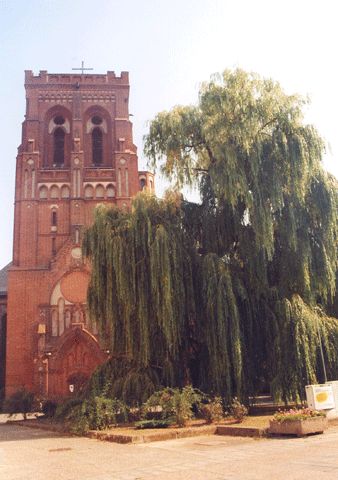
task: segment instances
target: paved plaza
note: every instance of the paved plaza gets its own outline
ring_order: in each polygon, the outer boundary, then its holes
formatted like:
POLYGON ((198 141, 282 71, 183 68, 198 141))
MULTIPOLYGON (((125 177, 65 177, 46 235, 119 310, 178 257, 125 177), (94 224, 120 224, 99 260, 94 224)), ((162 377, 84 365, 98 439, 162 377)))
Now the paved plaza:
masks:
POLYGON ((332 427, 326 434, 301 438, 273 439, 250 439, 216 436, 206 436, 136 445, 121 445, 84 438, 64 436, 53 433, 12 424, 0 424, 0 480, 167 480, 207 480, 211 479, 220 480, 263 480, 304 480, 310 478, 324 478, 330 480, 338 480, 338 427, 332 427))

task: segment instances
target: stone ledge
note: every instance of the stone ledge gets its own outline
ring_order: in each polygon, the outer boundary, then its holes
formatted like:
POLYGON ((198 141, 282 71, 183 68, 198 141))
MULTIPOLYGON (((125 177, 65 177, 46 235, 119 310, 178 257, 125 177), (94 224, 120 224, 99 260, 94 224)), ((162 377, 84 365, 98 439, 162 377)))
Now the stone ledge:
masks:
MULTIPOLYGON (((114 432, 114 429, 107 431, 90 431, 83 435, 89 438, 123 444, 138 443, 146 443, 165 440, 185 438, 204 435, 211 435, 216 433, 217 427, 216 425, 203 425, 201 426, 163 429, 159 430, 155 428, 153 432, 150 430, 135 430, 131 433, 123 434, 123 428, 117 428, 118 431, 114 432)), ((25 427, 51 431, 64 435, 74 436, 74 434, 65 430, 65 428, 59 424, 53 424, 49 422, 44 423, 40 420, 30 419, 25 421, 21 420, 13 422, 9 421, 6 423, 13 423, 25 427)))
POLYGON ((257 438, 266 437, 267 435, 268 428, 249 427, 243 426, 235 426, 221 425, 216 428, 216 434, 221 435, 236 436, 257 438))
POLYGON ((208 426, 190 427, 179 429, 165 429, 152 433, 142 434, 140 430, 135 430, 135 433, 129 435, 125 435, 118 433, 99 431, 89 431, 86 435, 87 437, 105 441, 113 442, 122 444, 133 443, 147 443, 151 442, 175 439, 185 438, 204 435, 210 435, 215 434, 217 430, 217 426, 213 425, 206 425, 208 426))
MULTIPOLYGON (((268 436, 268 428, 249 427, 236 425, 203 425, 202 426, 162 429, 157 429, 152 432, 151 430, 144 431, 140 430, 135 430, 131 433, 125 433, 118 428, 119 431, 114 432, 114 430, 106 431, 89 431, 85 436, 89 438, 121 444, 136 444, 175 439, 186 438, 204 435, 216 435, 260 438, 268 436)), ((56 432, 62 435, 74 435, 57 424, 45 423, 34 419, 23 421, 15 421, 14 423, 21 426, 56 432)))

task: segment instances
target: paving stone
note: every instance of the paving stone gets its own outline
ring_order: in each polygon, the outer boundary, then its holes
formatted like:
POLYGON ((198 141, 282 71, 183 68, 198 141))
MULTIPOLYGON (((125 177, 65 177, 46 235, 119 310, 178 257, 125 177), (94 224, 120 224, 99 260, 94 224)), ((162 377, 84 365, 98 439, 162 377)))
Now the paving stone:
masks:
POLYGON ((1 424, 0 429, 0 479, 9 480, 103 480, 259 480, 302 480, 323 475, 326 480, 338 480, 338 427, 331 428, 323 435, 304 438, 272 439, 257 440, 245 438, 235 438, 208 436, 156 442, 157 443, 120 445, 86 438, 61 436, 56 433, 20 427, 14 424, 8 425, 1 424))

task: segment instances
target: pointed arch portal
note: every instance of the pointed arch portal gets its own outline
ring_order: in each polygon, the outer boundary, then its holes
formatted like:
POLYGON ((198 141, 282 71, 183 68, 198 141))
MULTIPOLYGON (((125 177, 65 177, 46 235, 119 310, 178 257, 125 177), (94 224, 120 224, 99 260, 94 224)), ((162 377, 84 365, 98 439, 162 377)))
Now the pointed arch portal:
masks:
POLYGON ((107 358, 107 354, 101 350, 95 337, 82 326, 77 326, 68 331, 56 352, 50 357, 49 362, 48 396, 66 396, 72 394, 77 394, 98 365, 104 362, 107 358))

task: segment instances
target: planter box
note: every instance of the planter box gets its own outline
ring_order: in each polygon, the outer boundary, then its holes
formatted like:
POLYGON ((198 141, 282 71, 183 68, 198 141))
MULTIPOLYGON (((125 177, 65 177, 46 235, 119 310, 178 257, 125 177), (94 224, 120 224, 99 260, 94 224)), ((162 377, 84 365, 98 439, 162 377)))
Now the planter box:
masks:
POLYGON ((310 434, 323 433, 328 427, 328 422, 327 417, 315 417, 309 418, 305 420, 292 420, 281 422, 274 420, 270 420, 270 424, 269 433, 279 435, 295 435, 299 437, 310 434))

